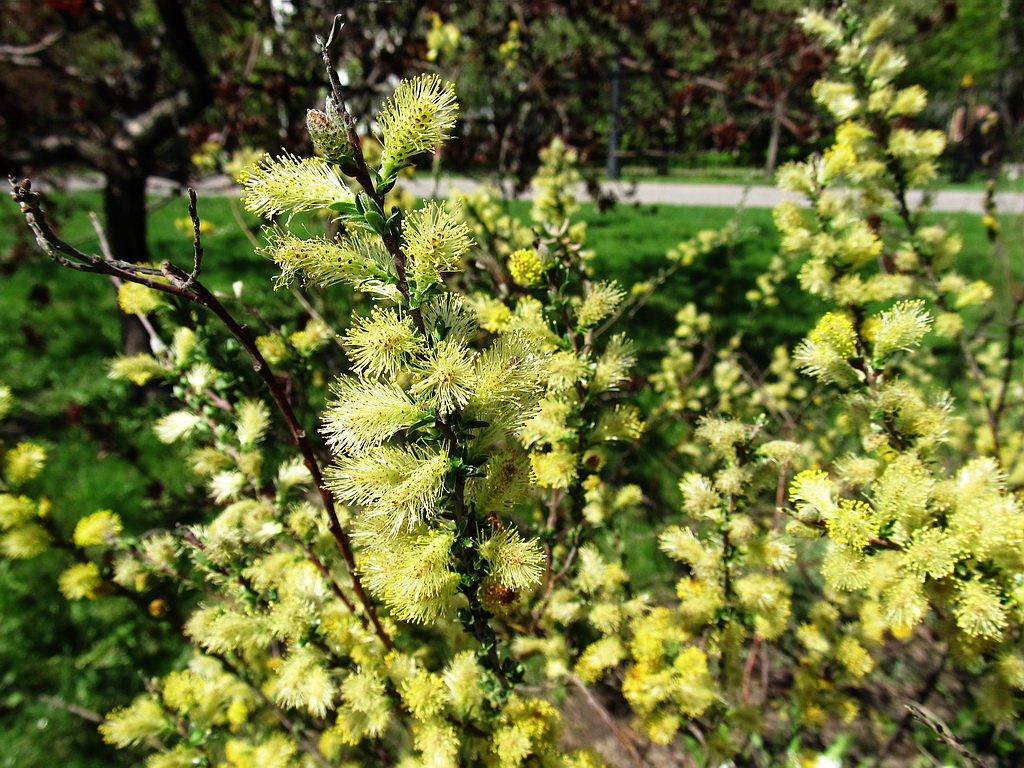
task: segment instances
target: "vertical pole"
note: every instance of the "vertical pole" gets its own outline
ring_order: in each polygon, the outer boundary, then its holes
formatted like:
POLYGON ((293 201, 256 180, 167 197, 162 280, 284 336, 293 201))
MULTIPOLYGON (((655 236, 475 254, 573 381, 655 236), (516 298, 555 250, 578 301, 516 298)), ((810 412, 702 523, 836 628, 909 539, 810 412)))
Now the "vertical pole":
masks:
POLYGON ((607 162, 607 174, 610 180, 618 180, 620 176, 619 159, 618 153, 619 149, 619 118, 621 102, 621 41, 616 39, 612 65, 610 126, 607 162))
POLYGON ((774 173, 777 165, 780 139, 782 111, 783 111, 783 101, 785 97, 785 93, 778 96, 772 108, 771 129, 769 144, 767 150, 765 169, 765 175, 771 177, 774 173))

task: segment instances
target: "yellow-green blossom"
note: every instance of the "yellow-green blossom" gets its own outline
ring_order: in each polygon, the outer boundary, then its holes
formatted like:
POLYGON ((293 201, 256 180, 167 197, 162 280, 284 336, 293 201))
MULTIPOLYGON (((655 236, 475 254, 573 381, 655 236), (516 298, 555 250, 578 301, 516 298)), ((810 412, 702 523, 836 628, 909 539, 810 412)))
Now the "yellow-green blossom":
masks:
POLYGON ((124 528, 119 516, 110 510, 101 510, 79 520, 75 527, 72 539, 75 544, 80 547, 109 544, 111 540, 118 536, 124 528))
POLYGON ((451 138, 449 131, 454 127, 459 107, 453 85, 434 74, 423 74, 411 79, 402 81, 392 96, 384 102, 377 118, 383 145, 381 155, 382 175, 386 176, 414 155, 434 150, 437 145, 451 138))
POLYGON ((508 268, 513 281, 522 286, 531 286, 539 283, 546 267, 535 248, 523 248, 512 252, 508 257, 508 268))
POLYGON ((61 573, 58 579, 58 585, 62 594, 69 600, 77 600, 85 598, 93 598, 97 596, 102 584, 98 567, 93 561, 71 565, 61 573))
POLYGON ((46 451, 42 446, 33 443, 21 442, 14 448, 7 451, 4 457, 4 467, 6 480, 11 486, 16 487, 20 486, 39 475, 45 465, 47 456, 46 451))
POLYGON ((243 201, 247 209, 267 219, 281 213, 291 213, 328 208, 335 204, 351 202, 354 198, 337 169, 326 160, 319 158, 300 158, 286 153, 276 158, 265 155, 252 165, 242 170, 236 179, 243 187, 243 201))

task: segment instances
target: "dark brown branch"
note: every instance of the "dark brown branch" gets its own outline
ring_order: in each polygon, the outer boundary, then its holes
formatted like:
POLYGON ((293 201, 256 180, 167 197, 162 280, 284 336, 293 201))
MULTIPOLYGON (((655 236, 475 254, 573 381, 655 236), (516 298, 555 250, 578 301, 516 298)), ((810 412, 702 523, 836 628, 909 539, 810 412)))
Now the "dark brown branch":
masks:
POLYGON ((195 190, 189 186, 188 191, 189 202, 188 211, 193 227, 193 248, 194 252, 193 261, 193 268, 185 284, 186 287, 192 285, 199 276, 201 272, 204 251, 201 242, 201 221, 198 214, 197 205, 197 196, 195 190))
POLYGON ((1021 321, 1018 317, 1024 304, 1024 292, 1019 296, 1015 297, 1008 324, 1004 367, 999 394, 994 409, 995 418, 998 424, 1005 409, 1007 396, 1017 353, 1017 338, 1021 321))
MULTIPOLYGON (((379 621, 376 610, 363 587, 357 571, 354 555, 348 535, 341 524, 331 492, 326 488, 322 472, 312 446, 291 405, 280 379, 273 373, 257 347, 254 338, 248 328, 239 324, 216 297, 201 284, 196 283, 194 287, 197 297, 197 302, 207 307, 224 323, 250 356, 255 371, 263 379, 286 423, 293 440, 302 454, 306 466, 321 497, 328 519, 328 527, 347 566, 353 582, 353 587, 375 631, 388 649, 393 648, 390 638, 379 621)), ((188 279, 186 274, 164 261, 163 265, 171 276, 179 281, 188 279)))
POLYGON ((341 600, 352 613, 356 613, 355 606, 349 598, 342 590, 336 579, 335 579, 326 565, 311 546, 307 545, 303 545, 303 550, 307 557, 321 575, 329 584, 333 593, 341 600))
POLYGON ((360 618, 371 623, 375 632, 389 650, 394 648, 390 637, 380 622, 375 607, 364 588, 359 577, 350 540, 339 519, 332 494, 325 486, 322 472, 314 450, 292 407, 281 381, 272 371, 260 352, 250 331, 236 321, 215 295, 199 282, 190 282, 188 274, 166 261, 161 263, 159 270, 116 260, 108 261, 98 256, 83 253, 58 238, 48 224, 28 180, 19 183, 11 178, 13 199, 21 205, 22 213, 41 248, 61 265, 86 272, 110 275, 160 291, 206 307, 220 319, 250 357, 254 370, 267 386, 276 405, 284 418, 293 442, 299 450, 318 490, 328 517, 328 526, 352 579, 354 590, 365 612, 360 618), (161 275, 167 282, 146 276, 161 275))

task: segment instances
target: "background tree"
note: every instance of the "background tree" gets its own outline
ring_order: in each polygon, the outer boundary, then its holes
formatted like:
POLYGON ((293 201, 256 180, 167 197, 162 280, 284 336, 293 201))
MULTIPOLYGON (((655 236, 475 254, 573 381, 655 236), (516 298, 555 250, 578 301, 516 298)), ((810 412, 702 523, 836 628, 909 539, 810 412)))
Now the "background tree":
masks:
POLYGON ((110 232, 110 246, 119 259, 147 261, 145 184, 148 177, 158 171, 173 176, 182 172, 180 159, 169 166, 162 158, 182 155, 162 152, 214 100, 216 79, 202 34, 229 33, 236 22, 223 3, 203 4, 208 26, 198 30, 190 22, 188 5, 167 0, 138 4, 118 2, 100 4, 81 0, 52 0, 40 3, 15 0, 4 3, 6 41, 2 49, 0 96, 5 106, 0 119, 4 169, 10 172, 58 166, 77 166, 97 170, 104 176, 104 210, 107 218, 121 223, 110 232))
MULTIPOLYGON (((173 0, 95 2, 91 0, 3 0, 0 10, 6 20, 0 52, 0 169, 9 174, 78 168, 100 172, 104 181, 104 214, 119 225, 109 232, 111 251, 120 260, 147 261, 145 184, 155 174, 184 182, 189 175, 189 158, 204 142, 213 141, 231 150, 243 133, 250 145, 303 147, 305 110, 314 104, 322 86, 316 61, 307 54, 313 34, 328 29, 335 7, 324 0, 301 0, 288 4, 262 0, 193 2, 173 0)), ((364 3, 348 11, 342 44, 356 99, 376 98, 384 82, 410 65, 405 50, 415 32, 421 3, 364 3)))
POLYGON ((451 4, 439 20, 471 33, 471 39, 451 46, 452 73, 467 101, 463 140, 453 149, 460 164, 487 162, 500 171, 525 177, 533 170, 538 149, 558 134, 577 146, 593 164, 605 161, 614 124, 620 126, 619 155, 653 160, 664 169, 672 158, 692 158, 706 150, 720 150, 749 161, 776 163, 781 141, 799 144, 814 136, 816 119, 804 88, 819 75, 825 59, 795 26, 796 7, 790 4, 733 2, 710 6, 701 3, 630 0, 586 3, 567 1, 451 4), (612 109, 612 83, 616 83, 622 99, 618 110, 612 109))

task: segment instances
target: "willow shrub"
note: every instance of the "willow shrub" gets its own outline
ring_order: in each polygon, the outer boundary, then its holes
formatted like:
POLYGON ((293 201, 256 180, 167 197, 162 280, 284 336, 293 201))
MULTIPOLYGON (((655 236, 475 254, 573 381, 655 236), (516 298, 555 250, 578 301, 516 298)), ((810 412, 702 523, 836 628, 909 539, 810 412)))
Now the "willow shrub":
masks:
MULTIPOLYGON (((825 755, 912 764, 919 750, 1010 759, 1021 750, 1014 722, 1024 681, 1020 436, 1013 322, 978 327, 975 306, 990 301, 996 289, 955 272, 959 238, 911 205, 907 190, 934 181, 943 136, 913 126, 927 99, 921 88, 895 85, 906 60, 885 38, 893 17, 885 13, 864 25, 845 10, 835 17, 806 13, 803 23, 835 51, 834 73, 814 93, 838 123, 835 143, 820 156, 780 169, 779 183, 804 199, 775 209, 783 250, 749 295, 762 311, 781 311, 774 286, 792 264, 802 290, 829 308, 795 350, 777 349, 768 370, 754 370, 739 338, 715 344, 715 317, 686 305, 652 384, 656 404, 646 415, 633 403, 635 356, 622 318, 659 287, 660 278, 625 288, 594 273, 575 212, 574 152, 556 141, 543 155, 530 227, 504 215, 489 190, 411 207, 395 189, 412 158, 450 139, 459 107, 453 86, 432 74, 403 81, 376 114, 377 145, 361 140, 335 80, 325 107, 307 115, 318 157, 265 156, 240 174, 246 207, 269 220, 264 253, 280 267, 279 281, 349 292, 356 310, 340 334, 313 310, 303 329, 254 336, 201 281, 201 223, 193 205, 196 245, 192 269, 128 264, 82 253, 55 237, 27 183, 13 192, 43 249, 63 265, 116 277, 121 308, 145 319, 155 351, 113 361, 110 374, 142 386, 168 386, 179 405, 153 425, 161 441, 186 445, 210 514, 204 523, 143 532, 127 530, 115 510, 94 511, 63 531, 30 489, 46 455, 28 442, 7 450, 0 507, 3 553, 27 559, 55 546, 68 551, 69 565, 55 578, 68 600, 131 599, 158 621, 179 622, 189 650, 172 671, 109 713, 100 729, 112 745, 146 750, 148 766, 596 766, 606 759, 592 749, 566 750, 561 712, 566 693, 595 709, 631 761, 674 759, 682 764, 773 765, 825 755), (679 498, 636 484, 629 464, 643 454, 645 428, 682 437, 672 457, 679 498), (636 534, 654 526, 661 550, 678 566, 649 591, 638 591, 627 565, 636 534), (289 231, 292 214, 325 209, 341 231, 330 238, 289 231), (213 314, 234 336, 227 343, 204 323, 172 324, 191 303, 213 314), (301 401, 328 381, 331 394, 316 426, 303 424, 301 401), (935 382, 953 359, 971 382, 956 401, 935 382), (173 585, 175 598, 153 598, 160 581, 173 585), (247 358, 266 389, 254 396, 247 358), (900 709, 911 701, 923 726, 900 709)), ((665 270, 692 269, 695 257, 729 247, 737 232, 731 228, 679 244, 665 270)))

